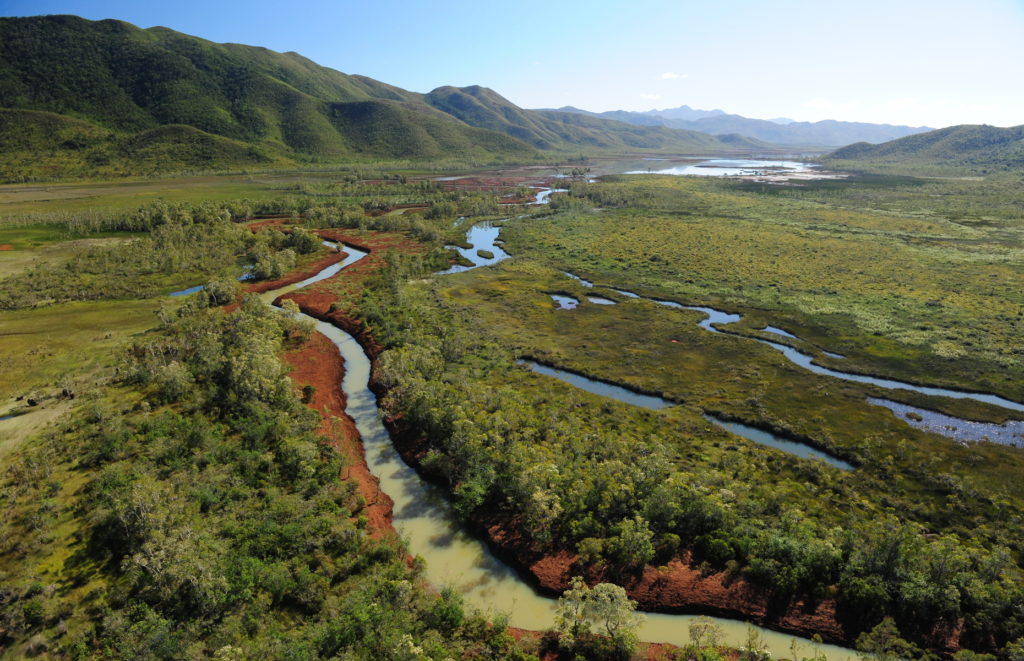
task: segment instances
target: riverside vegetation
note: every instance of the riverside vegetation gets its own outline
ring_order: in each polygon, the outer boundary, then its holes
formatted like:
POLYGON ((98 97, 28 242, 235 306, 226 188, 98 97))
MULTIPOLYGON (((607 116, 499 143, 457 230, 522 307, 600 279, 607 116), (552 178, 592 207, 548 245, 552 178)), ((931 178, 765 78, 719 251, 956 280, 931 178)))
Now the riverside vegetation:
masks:
MULTIPOLYGON (((917 656, 958 647, 1018 659, 1022 635, 1020 451, 990 444, 962 445, 911 428, 863 399, 875 390, 799 372, 762 345, 700 330, 696 313, 670 310, 599 289, 618 304, 554 311, 547 293, 566 292, 585 302, 583 286, 560 271, 647 295, 744 312, 736 332, 757 336, 768 323, 796 333, 795 347, 842 352, 844 368, 1022 398, 1013 324, 1019 323, 1020 240, 1012 185, 867 178, 794 187, 656 177, 610 177, 596 184, 576 183, 548 209, 506 223, 501 235, 514 258, 488 269, 431 279, 447 261, 441 245, 459 242, 467 223, 501 216, 495 193, 450 191, 403 175, 382 181, 344 174, 287 183, 248 200, 106 211, 98 201, 88 223, 40 214, 42 203, 2 229, 54 245, 96 238, 6 276, 0 322, 62 324, 57 311, 104 315, 136 334, 95 343, 102 352, 88 361, 68 350, 45 375, 27 375, 23 388, 55 401, 65 381, 76 394, 74 408, 49 429, 10 442, 3 496, 3 625, 9 652, 164 659, 191 655, 379 658, 512 657, 525 654, 501 623, 463 609, 455 592, 428 593, 406 563, 400 542, 368 537, 359 516, 362 506, 335 453, 315 432, 318 422, 287 383, 279 354, 300 347, 306 330, 248 298, 231 314, 215 306, 233 298, 244 265, 269 279, 324 254, 304 228, 341 227, 401 233, 426 245, 416 256, 395 256, 355 294, 342 277, 322 283, 380 344, 381 405, 419 442, 421 470, 449 487, 456 512, 474 525, 500 521, 539 549, 572 551, 579 575, 616 578, 677 558, 755 585, 780 609, 797 600, 832 603, 851 640, 885 656, 917 656), (671 399, 677 406, 651 412, 584 393, 515 365, 518 357, 530 357, 671 399), (847 473, 744 441, 706 423, 707 411, 787 433, 855 464, 847 473), (284 217, 294 229, 250 231, 241 220, 258 213, 284 217), (199 282, 214 283, 204 293, 167 303, 156 296, 199 282), (881 274, 897 263, 899 276, 879 294, 881 274)), ((589 636, 568 595, 562 651, 622 656, 630 650, 589 636)), ((994 407, 901 393, 899 398, 964 417, 998 420, 1008 414, 994 407)), ((603 624, 616 640, 618 615, 603 624)))
MULTIPOLYGON (((1019 400, 1020 238, 1011 191, 996 181, 965 202, 974 208, 954 221, 938 213, 945 201, 930 203, 924 197, 960 184, 874 180, 762 191, 749 185, 677 178, 611 177, 597 184, 577 184, 548 216, 508 222, 503 234, 514 259, 490 269, 402 285, 408 276, 399 269, 389 284, 368 290, 359 309, 378 340, 393 348, 382 355, 382 380, 390 387, 385 407, 423 435, 423 467, 451 486, 456 508, 472 520, 503 520, 539 547, 575 551, 580 566, 622 576, 648 563, 661 564, 680 554, 763 587, 777 603, 832 600, 847 631, 866 631, 888 616, 903 635, 925 647, 942 648, 956 630, 960 646, 978 649, 1014 648, 1024 631, 1015 613, 1022 600, 1020 450, 984 443, 967 446, 916 431, 863 401, 870 389, 798 372, 761 344, 706 333, 696 326, 697 315, 617 297, 619 306, 582 305, 572 312, 554 310, 547 293, 565 292, 585 301, 583 286, 561 273, 567 269, 589 280, 693 304, 710 304, 742 311, 748 335, 771 323, 797 332, 801 349, 842 351, 843 368, 999 393, 1019 400), (516 356, 526 356, 680 401, 678 406, 653 413, 594 397, 515 368, 516 356), (856 464, 857 470, 845 473, 749 444, 709 427, 699 414, 714 411, 808 441, 856 464)), ((1008 411, 900 392, 898 396, 974 418, 1006 418, 1008 411)))
MULTIPOLYGON (((153 206, 133 213, 115 212, 93 230, 133 232, 124 242, 89 248, 5 279, 3 325, 14 315, 34 315, 37 335, 44 323, 67 324, 47 313, 56 309, 73 318, 104 312, 112 329, 124 318, 110 300, 132 309, 133 299, 150 312, 149 330, 117 343, 94 346, 106 355, 83 376, 69 354, 54 357, 65 371, 54 382, 27 371, 20 387, 29 388, 36 407, 71 398, 76 406, 31 439, 6 439, 2 521, 0 631, 5 658, 28 654, 78 658, 433 658, 527 658, 500 622, 464 610, 456 592, 427 592, 397 539, 368 536, 360 511, 366 506, 350 481, 341 478, 344 461, 318 432, 319 416, 302 405, 280 355, 301 349, 310 330, 248 295, 232 313, 218 307, 237 298, 240 263, 251 263, 254 279, 274 278, 322 253, 319 240, 299 226, 288 233, 251 230, 237 221, 246 203, 234 205, 153 206), (178 299, 153 300, 152 295, 197 279, 209 282, 202 293, 178 299)), ((20 418, 37 416, 30 405, 20 418)))

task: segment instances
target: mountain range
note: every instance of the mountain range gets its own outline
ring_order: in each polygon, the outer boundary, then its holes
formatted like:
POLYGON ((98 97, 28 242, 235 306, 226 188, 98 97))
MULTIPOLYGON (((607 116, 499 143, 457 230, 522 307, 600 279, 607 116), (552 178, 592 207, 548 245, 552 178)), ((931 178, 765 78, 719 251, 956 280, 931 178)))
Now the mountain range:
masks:
POLYGON ((422 95, 363 76, 346 74, 317 64, 294 52, 280 53, 253 46, 215 43, 160 27, 142 29, 118 20, 91 21, 73 16, 0 18, 0 170, 8 181, 63 176, 145 174, 170 171, 382 159, 458 159, 475 162, 524 161, 559 154, 653 151, 677 154, 723 153, 771 147, 758 140, 735 136, 720 137, 666 126, 643 126, 575 113, 525 110, 484 87, 442 87, 422 95))
POLYGON ((697 110, 684 105, 677 108, 640 112, 619 110, 594 113, 570 106, 559 108, 560 112, 570 112, 646 126, 657 126, 696 131, 712 135, 735 134, 779 145, 809 148, 836 147, 858 142, 879 143, 932 130, 927 127, 917 127, 825 120, 814 122, 799 122, 784 118, 768 120, 753 119, 719 110, 697 110))

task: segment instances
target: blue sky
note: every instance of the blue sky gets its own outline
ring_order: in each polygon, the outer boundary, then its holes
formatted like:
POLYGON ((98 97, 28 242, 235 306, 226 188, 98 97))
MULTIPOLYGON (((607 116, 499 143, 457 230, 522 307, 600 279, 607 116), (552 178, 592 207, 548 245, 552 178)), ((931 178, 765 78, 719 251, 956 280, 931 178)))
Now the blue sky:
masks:
POLYGON ((486 2, 295 0, 291 2, 190 0, 155 3, 134 1, 0 0, 0 16, 69 13, 94 19, 119 18, 143 27, 161 25, 218 42, 237 42, 300 53, 321 64, 422 92, 444 85, 484 84, 525 108, 575 106, 591 110, 641 110, 689 105, 698 108, 718 108, 752 117, 785 117, 812 121, 826 118, 939 127, 959 123, 985 123, 1003 126, 1024 124, 1024 0, 900 0, 732 1, 650 0, 639 2, 486 2))

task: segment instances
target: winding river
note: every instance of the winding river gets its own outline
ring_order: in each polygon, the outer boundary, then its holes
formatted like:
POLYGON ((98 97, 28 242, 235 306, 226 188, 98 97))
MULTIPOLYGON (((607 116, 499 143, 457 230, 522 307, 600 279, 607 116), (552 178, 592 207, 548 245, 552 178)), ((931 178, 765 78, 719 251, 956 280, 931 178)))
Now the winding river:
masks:
MULTIPOLYGON (((729 333, 718 328, 741 321, 742 316, 706 306, 691 306, 668 300, 645 297, 627 290, 611 287, 605 288, 629 299, 644 300, 675 309, 698 311, 706 316, 697 324, 706 331, 731 335, 759 342, 780 352, 794 364, 817 374, 872 385, 891 390, 908 390, 927 395, 972 400, 995 405, 1013 411, 1024 412, 1024 404, 993 394, 957 390, 931 386, 924 386, 898 380, 841 371, 815 364, 814 357, 789 346, 766 339, 729 333)), ((948 417, 933 417, 931 424, 915 425, 913 418, 905 420, 910 424, 963 441, 983 440, 1020 446, 1024 440, 1019 429, 1020 421, 1011 421, 1007 432, 995 427, 983 427, 984 423, 976 423, 948 417)), ((482 223, 471 228, 466 237, 472 248, 458 248, 459 253, 473 264, 454 266, 438 275, 460 272, 494 264, 511 256, 496 243, 501 227, 488 223, 482 223), (494 257, 483 258, 476 254, 478 250, 491 251, 494 257)), ((563 294, 550 294, 560 309, 571 310, 579 304, 579 299, 563 294)), ((760 330, 785 338, 800 339, 792 333, 769 325, 760 330)), ((594 283, 568 271, 561 272, 589 290, 595 287, 594 283)), ((610 305, 616 301, 588 293, 586 297, 591 303, 610 305)), ((845 359, 842 354, 821 350, 822 355, 836 359, 845 359)), ((922 408, 920 415, 940 416, 922 408)), ((888 406, 898 415, 896 408, 888 406)))
MULTIPOLYGON (((338 347, 346 368, 341 386, 347 398, 346 413, 354 420, 365 449, 367 462, 382 491, 394 500, 394 526, 407 541, 410 553, 426 559, 425 577, 435 586, 454 585, 468 604, 484 611, 508 614, 510 626, 541 631, 553 626, 555 600, 538 594, 516 571, 494 556, 483 542, 466 532, 452 514, 445 492, 426 482, 401 459, 379 417, 376 398, 368 386, 372 362, 352 336, 332 325, 301 314, 338 347)), ((722 643, 739 648, 747 643, 748 628, 754 628, 773 658, 787 658, 795 651, 800 656, 822 655, 831 661, 859 658, 853 650, 822 644, 729 619, 711 618, 725 631, 722 643)), ((961 392, 842 372, 814 365, 811 357, 785 345, 758 338, 749 338, 776 348, 791 361, 816 373, 880 386, 951 397, 967 397, 1024 412, 1024 405, 993 395, 961 392)), ((466 238, 471 247, 457 250, 471 265, 455 265, 438 275, 460 272, 506 260, 510 256, 497 243, 501 225, 480 223, 471 227, 466 238), (494 256, 480 257, 481 249, 494 256)), ((568 381, 582 388, 648 408, 662 408, 673 403, 536 363, 527 363, 531 369, 568 381)), ((688 626, 696 616, 647 613, 638 632, 640 640, 685 645, 689 643, 688 626)), ((642 299, 673 308, 700 311, 707 316, 698 324, 708 332, 723 333, 715 326, 738 322, 742 317, 706 306, 686 306, 673 301, 646 298, 625 290, 606 288, 626 298, 642 299)), ((280 296, 333 276, 368 253, 346 245, 347 258, 303 281, 262 294, 260 299, 269 304, 280 296)), ((729 428, 742 436, 745 426, 709 417, 709 421, 729 428)), ((547 203, 552 190, 546 190, 537 195, 537 204, 547 203)), ((587 295, 591 303, 614 304, 614 300, 587 295)), ((794 335, 769 326, 763 330, 790 338, 794 335)), ((594 284, 566 271, 566 274, 590 289, 594 284)), ((173 293, 178 296, 201 290, 201 286, 173 293)), ((329 247, 340 248, 336 243, 324 242, 329 247)), ((878 400, 878 405, 890 405, 886 400, 878 400)))
MULTIPOLYGON (((468 604, 485 612, 507 614, 510 626, 542 631, 551 627, 555 620, 555 599, 540 595, 512 568, 493 555, 485 543, 466 532, 453 515, 446 495, 437 487, 426 482, 401 459, 379 417, 376 397, 368 386, 372 363, 357 341, 349 334, 330 324, 301 314, 338 347, 344 361, 343 390, 347 398, 346 412, 354 421, 361 436, 370 470, 379 480, 379 486, 394 502, 393 523, 401 535, 408 540, 409 553, 426 559, 425 578, 435 586, 454 585, 468 604)), ((841 661, 858 658, 855 652, 838 646, 822 644, 759 627, 753 627, 773 657, 783 658, 792 653, 794 643, 802 656, 824 655, 830 661, 841 661)), ((670 643, 682 646, 689 643, 689 625, 697 616, 647 613, 637 633, 644 642, 670 643)), ((346 245, 347 259, 302 282, 262 294, 260 299, 269 303, 284 294, 329 277, 367 254, 346 245)), ((740 647, 746 645, 749 625, 737 620, 711 618, 724 630, 722 644, 740 647)), ((472 253, 466 259, 487 261, 472 253)))

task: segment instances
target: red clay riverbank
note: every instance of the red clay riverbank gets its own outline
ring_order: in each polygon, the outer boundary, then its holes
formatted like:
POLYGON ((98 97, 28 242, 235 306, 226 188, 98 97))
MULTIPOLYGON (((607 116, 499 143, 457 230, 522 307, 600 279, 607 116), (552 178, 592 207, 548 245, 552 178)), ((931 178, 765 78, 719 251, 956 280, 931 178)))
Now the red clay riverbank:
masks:
MULTIPOLYGON (((765 594, 741 578, 733 578, 722 572, 703 572, 684 558, 676 558, 663 567, 646 566, 635 574, 619 574, 606 571, 581 571, 576 565, 576 554, 570 551, 545 549, 535 546, 519 532, 521 527, 513 515, 490 513, 487 518, 479 517, 472 522, 477 530, 484 534, 493 550, 512 565, 526 569, 542 592, 556 596, 569 587, 569 581, 575 575, 584 575, 589 583, 612 582, 622 585, 642 610, 665 613, 704 614, 749 621, 765 627, 806 637, 818 634, 827 642, 850 645, 857 634, 847 632, 837 619, 834 601, 824 601, 814 605, 798 602, 787 605, 781 610, 765 594)), ((397 449, 405 461, 421 470, 421 461, 427 450, 425 440, 404 429, 400 420, 384 419, 397 449)), ((381 396, 379 383, 371 383, 371 387, 381 396)))
MULTIPOLYGON (((812 605, 800 602, 778 607, 764 594, 742 579, 722 573, 704 573, 682 556, 661 567, 647 566, 632 576, 593 572, 586 574, 589 581, 611 580, 622 585, 644 610, 674 613, 701 613, 748 620, 770 628, 807 637, 818 633, 825 641, 849 645, 856 634, 846 631, 837 619, 834 602, 826 601, 812 605)), ((380 347, 362 323, 349 315, 350 304, 361 290, 363 282, 385 264, 387 251, 422 251, 424 246, 398 234, 325 229, 319 235, 370 251, 368 256, 344 270, 345 278, 331 278, 282 297, 295 301, 306 314, 333 324, 353 335, 372 359, 371 388, 380 396, 383 390, 375 377, 380 347)), ((340 393, 340 367, 336 349, 329 356, 326 349, 311 348, 308 356, 296 359, 298 381, 306 379, 318 388, 312 404, 329 420, 332 416, 345 420, 340 449, 359 467, 350 475, 360 483, 360 492, 369 504, 380 491, 365 462, 361 444, 344 411, 344 395, 340 393)), ((511 563, 528 570, 539 587, 550 594, 559 594, 578 571, 574 566, 576 555, 568 550, 554 551, 533 547, 520 533, 514 517, 491 517, 474 522, 498 554, 511 563)), ((400 420, 385 420, 398 451, 408 463, 417 467, 427 445, 402 427, 400 420)), ((371 521, 371 529, 392 531, 389 498, 387 509, 381 507, 371 521)))
MULTIPOLYGON (((297 386, 312 385, 315 389, 309 406, 321 413, 322 419, 319 432, 327 438, 332 439, 334 447, 348 460, 342 478, 354 481, 366 505, 361 512, 367 519, 367 529, 372 537, 384 537, 397 535, 392 523, 393 502, 387 494, 380 490, 377 478, 369 471, 360 437, 353 421, 345 412, 346 398, 340 386, 344 373, 344 364, 338 348, 326 337, 316 332, 298 349, 286 352, 282 357, 293 369, 289 376, 297 386)), ((247 293, 261 293, 300 282, 314 275, 325 268, 343 260, 347 255, 339 250, 325 256, 278 280, 246 284, 243 289, 247 293)), ((322 231, 324 238, 333 239, 333 234, 322 231)), ((229 310, 238 305, 233 304, 225 307, 229 310)))
POLYGON ((277 280, 248 283, 243 286, 243 292, 258 294, 276 289, 300 282, 315 275, 326 268, 345 259, 346 255, 343 251, 338 251, 329 254, 307 265, 300 270, 291 273, 277 280))
POLYGON ((366 504, 359 514, 365 515, 367 519, 367 529, 372 537, 390 536, 396 534, 392 522, 393 500, 380 489, 378 480, 369 470, 358 432, 351 418, 345 414, 346 398, 340 386, 344 373, 344 363, 337 347, 324 335, 315 332, 301 348, 286 353, 283 358, 293 369, 289 376, 300 387, 310 385, 315 388, 309 406, 321 413, 322 419, 319 432, 326 437, 332 439, 334 447, 348 461, 341 478, 355 482, 359 494, 366 504))

